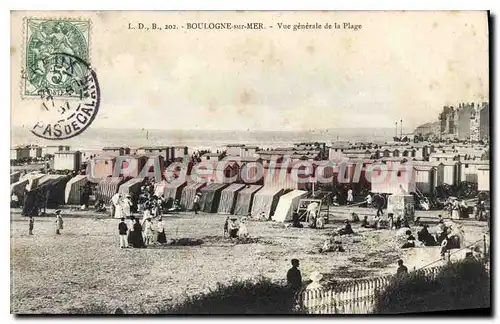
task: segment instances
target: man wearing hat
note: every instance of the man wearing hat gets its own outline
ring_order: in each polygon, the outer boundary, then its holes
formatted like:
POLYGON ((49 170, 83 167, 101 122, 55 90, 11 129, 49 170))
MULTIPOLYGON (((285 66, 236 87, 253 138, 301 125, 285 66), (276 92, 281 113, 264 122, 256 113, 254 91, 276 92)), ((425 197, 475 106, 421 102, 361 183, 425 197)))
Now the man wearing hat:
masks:
POLYGON ((295 290, 297 290, 301 288, 302 284, 302 278, 300 270, 298 269, 299 265, 299 260, 297 259, 292 259, 291 262, 292 266, 293 267, 288 270, 287 275, 287 282, 290 287, 295 290))
POLYGON ((63 221, 60 214, 61 214, 61 210, 57 210, 55 211, 56 217, 56 234, 59 235, 61 234, 60 231, 61 230, 63 229, 63 221))
POLYGON ((198 212, 200 209, 199 202, 201 197, 201 193, 198 192, 195 196, 194 199, 193 209, 195 214, 198 214, 198 212))

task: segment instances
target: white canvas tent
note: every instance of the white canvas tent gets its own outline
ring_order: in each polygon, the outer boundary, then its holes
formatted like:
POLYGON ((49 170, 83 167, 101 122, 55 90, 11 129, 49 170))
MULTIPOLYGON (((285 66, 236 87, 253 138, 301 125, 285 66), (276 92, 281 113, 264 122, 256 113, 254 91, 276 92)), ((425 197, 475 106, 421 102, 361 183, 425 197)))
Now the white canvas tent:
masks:
POLYGON ((308 193, 307 191, 299 190, 294 190, 281 196, 278 203, 273 219, 274 221, 281 222, 291 221, 293 213, 297 208, 300 200, 306 197, 308 193))
POLYGON ((77 175, 69 180, 66 185, 65 190, 65 200, 66 204, 77 204, 77 205, 81 204, 81 198, 83 191, 84 187, 88 181, 87 175, 77 175))

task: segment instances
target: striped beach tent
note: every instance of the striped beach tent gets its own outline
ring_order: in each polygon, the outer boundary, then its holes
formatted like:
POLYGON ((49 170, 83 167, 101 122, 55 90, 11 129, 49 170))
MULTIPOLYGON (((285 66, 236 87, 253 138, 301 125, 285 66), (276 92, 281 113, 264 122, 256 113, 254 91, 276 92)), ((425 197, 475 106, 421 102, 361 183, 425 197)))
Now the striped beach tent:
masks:
POLYGON ((189 210, 193 208, 194 202, 194 198, 197 192, 199 192, 201 188, 205 187, 207 183, 199 183, 195 182, 187 185, 186 185, 182 191, 180 203, 186 210, 189 210))
POLYGON ((213 213, 217 212, 221 196, 221 191, 228 186, 228 184, 218 183, 212 183, 199 190, 202 195, 200 198, 200 209, 205 212, 209 213, 213 213))
POLYGON ((301 199, 306 198, 308 191, 300 190, 294 190, 290 192, 281 196, 280 198, 273 217, 273 220, 279 222, 291 221, 293 213, 297 208, 301 199))
POLYGON ((15 183, 20 180, 21 174, 21 172, 19 171, 15 171, 17 172, 12 172, 10 175, 10 184, 15 183))
POLYGON ((57 177, 53 176, 55 177, 51 177, 42 182, 37 188, 40 192, 42 197, 47 198, 47 208, 55 208, 65 203, 65 190, 67 183, 72 177, 69 175, 57 175, 57 177), (48 192, 48 197, 46 196, 48 192))
POLYGON ((234 211, 234 215, 239 215, 248 216, 252 208, 252 205, 254 198, 255 193, 259 191, 263 187, 260 185, 247 185, 247 187, 239 191, 237 195, 237 199, 234 211))
POLYGON ((11 184, 11 195, 15 193, 18 197, 20 202, 22 202, 24 199, 24 193, 25 189, 29 182, 29 180, 27 179, 23 179, 11 184))
POLYGON ((264 186, 259 192, 255 194, 254 201, 252 207, 251 213, 252 217, 259 217, 263 214, 268 217, 274 215, 274 212, 278 204, 280 196, 284 193, 284 189, 280 187, 268 186, 264 186))
POLYGON ((239 191, 247 186, 244 184, 231 184, 230 186, 222 190, 218 209, 218 213, 223 214, 232 214, 234 211, 236 205, 237 195, 239 191))
POLYGON ((28 181, 28 185, 27 183, 26 189, 29 191, 33 189, 37 188, 38 185, 41 178, 42 178, 46 175, 42 173, 30 173, 25 176, 28 181))
POLYGON ((51 180, 55 180, 60 178, 64 176, 63 175, 55 174, 46 174, 38 180, 38 186, 42 185, 42 184, 51 180))
POLYGON ((87 175, 77 175, 70 179, 66 185, 65 192, 65 203, 68 204, 81 205, 81 199, 84 187, 89 181, 87 175))
POLYGON ((108 203, 113 195, 118 192, 118 189, 121 184, 125 182, 127 178, 119 177, 108 177, 103 179, 98 183, 96 193, 96 200, 101 200, 105 203, 108 203))
POLYGON ((142 177, 138 177, 136 178, 132 178, 119 186, 118 192, 123 195, 130 194, 134 193, 138 195, 140 192, 141 187, 143 184, 145 179, 142 177))
POLYGON ((186 187, 187 183, 186 181, 175 181, 177 182, 168 183, 168 181, 165 185, 164 190, 164 194, 165 198, 168 202, 169 198, 171 198, 175 200, 176 199, 180 200, 182 195, 183 189, 186 187))

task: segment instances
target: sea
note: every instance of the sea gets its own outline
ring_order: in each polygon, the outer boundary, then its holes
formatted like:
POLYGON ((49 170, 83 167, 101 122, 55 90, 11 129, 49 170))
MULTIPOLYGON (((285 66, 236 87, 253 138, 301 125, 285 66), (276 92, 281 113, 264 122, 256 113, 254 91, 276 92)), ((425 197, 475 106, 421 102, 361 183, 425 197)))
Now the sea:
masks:
POLYGON ((224 149, 227 144, 238 144, 255 145, 261 148, 272 148, 289 146, 294 143, 307 142, 324 142, 328 145, 337 141, 357 141, 361 142, 380 141, 391 141, 395 133, 394 128, 344 128, 316 131, 301 131, 297 132, 289 131, 247 131, 187 130, 107 129, 99 128, 89 128, 79 135, 69 139, 61 140, 46 140, 32 134, 29 127, 12 127, 11 132, 11 146, 32 144, 41 146, 52 145, 68 145, 73 150, 96 152, 107 146, 124 146, 134 148, 145 146, 186 146, 191 150, 207 149, 212 151, 224 149))

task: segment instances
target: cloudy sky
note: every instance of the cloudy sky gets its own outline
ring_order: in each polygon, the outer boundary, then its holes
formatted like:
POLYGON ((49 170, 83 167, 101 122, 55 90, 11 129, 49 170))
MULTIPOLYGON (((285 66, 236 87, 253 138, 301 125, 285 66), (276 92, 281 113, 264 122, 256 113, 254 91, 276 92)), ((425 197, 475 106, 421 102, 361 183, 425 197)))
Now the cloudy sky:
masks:
MULTIPOLYGON (((74 13, 57 15, 91 19, 92 23, 91 45, 91 63, 96 71, 101 87, 101 108, 92 128, 203 129, 242 130, 297 130, 368 127, 393 127, 395 121, 402 118, 407 126, 415 126, 436 119, 443 105, 467 101, 479 102, 488 99, 488 35, 486 13, 478 12, 357 12, 311 12, 305 13, 283 12, 217 12, 195 13, 140 12, 74 13), (250 31, 187 31, 179 27, 188 22, 229 22, 234 23, 263 22, 267 29, 250 31), (293 25, 299 23, 349 23, 362 25, 361 30, 279 30, 278 22, 293 25), (128 23, 178 24, 179 30, 149 31, 128 30, 128 23)), ((19 88, 23 54, 22 17, 29 15, 39 16, 48 14, 14 12, 11 21, 12 122, 13 126, 30 125, 37 120, 40 109, 38 100, 21 100, 19 88)))

